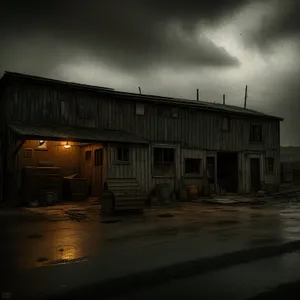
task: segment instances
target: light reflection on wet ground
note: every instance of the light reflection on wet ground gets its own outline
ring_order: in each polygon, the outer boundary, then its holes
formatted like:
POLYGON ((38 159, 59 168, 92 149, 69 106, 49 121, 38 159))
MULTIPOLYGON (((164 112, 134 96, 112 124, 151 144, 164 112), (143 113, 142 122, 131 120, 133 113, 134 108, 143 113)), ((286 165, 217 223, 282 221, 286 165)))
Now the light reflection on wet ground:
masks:
MULTIPOLYGON (((299 221, 300 217, 300 205, 296 203, 287 203, 276 201, 267 205, 257 206, 228 206, 188 203, 167 207, 160 207, 148 210, 141 216, 117 216, 118 222, 102 223, 103 219, 96 208, 89 209, 85 207, 83 211, 89 218, 80 222, 75 222, 66 217, 65 211, 71 207, 45 208, 39 210, 39 214, 29 212, 31 221, 24 221, 22 227, 10 223, 6 232, 1 233, 2 237, 9 242, 6 247, 13 247, 18 255, 19 265, 29 267, 42 264, 36 261, 42 257, 47 259, 47 262, 61 260, 73 260, 83 257, 97 254, 108 247, 114 248, 120 245, 130 245, 130 247, 138 247, 148 245, 156 245, 173 242, 174 240, 199 239, 209 235, 213 240, 224 243, 234 242, 242 244, 246 247, 254 247, 285 242, 299 239, 300 233, 299 221), (166 212, 173 214, 172 218, 160 218, 158 215, 166 212), (37 236, 30 239, 30 235, 37 236), (35 215, 40 217, 35 219, 35 215)), ((80 211, 80 207, 71 206, 72 210, 80 211)))

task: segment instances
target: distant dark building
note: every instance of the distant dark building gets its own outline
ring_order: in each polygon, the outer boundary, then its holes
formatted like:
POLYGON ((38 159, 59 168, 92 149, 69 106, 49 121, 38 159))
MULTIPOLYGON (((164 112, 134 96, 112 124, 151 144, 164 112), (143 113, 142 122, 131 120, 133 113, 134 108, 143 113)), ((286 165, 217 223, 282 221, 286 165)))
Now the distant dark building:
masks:
POLYGON ((281 176, 282 182, 287 183, 295 182, 299 183, 300 181, 300 147, 286 146, 282 146, 280 152, 281 172, 281 176))
POLYGON ((59 167, 63 175, 79 174, 88 179, 91 195, 97 196, 101 193, 104 183, 120 184, 123 180, 129 186, 130 180, 134 181, 145 194, 149 194, 158 184, 166 183, 175 191, 186 185, 196 185, 201 192, 208 184, 220 187, 228 192, 246 193, 259 190, 265 184, 271 185, 274 189, 278 188, 280 181, 280 123, 282 119, 239 107, 228 105, 121 92, 111 89, 65 82, 21 74, 6 72, 0 81, 1 101, 1 121, 0 128, 2 149, 1 160, 1 176, 6 197, 19 196, 22 189, 22 170, 27 166, 49 165, 59 167))

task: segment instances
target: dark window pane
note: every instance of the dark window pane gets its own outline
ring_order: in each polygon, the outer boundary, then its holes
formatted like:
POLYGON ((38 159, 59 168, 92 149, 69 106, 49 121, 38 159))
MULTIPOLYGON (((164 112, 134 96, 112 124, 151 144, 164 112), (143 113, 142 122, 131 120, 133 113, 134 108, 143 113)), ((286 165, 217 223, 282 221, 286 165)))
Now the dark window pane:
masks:
POLYGON ((154 174, 157 176, 173 176, 175 171, 175 149, 171 148, 154 148, 153 156, 154 160, 154 174))
POLYGON ((250 141, 253 142, 262 142, 262 125, 251 125, 250 134, 250 141))
POLYGON ((186 158, 185 161, 185 174, 200 174, 201 168, 201 159, 190 158, 186 158))
POLYGON ((125 147, 119 147, 121 148, 117 148, 117 160, 121 162, 128 162, 129 160, 129 148, 125 147))
POLYGON ((103 164, 103 148, 95 150, 94 165, 97 166, 102 166, 103 164))

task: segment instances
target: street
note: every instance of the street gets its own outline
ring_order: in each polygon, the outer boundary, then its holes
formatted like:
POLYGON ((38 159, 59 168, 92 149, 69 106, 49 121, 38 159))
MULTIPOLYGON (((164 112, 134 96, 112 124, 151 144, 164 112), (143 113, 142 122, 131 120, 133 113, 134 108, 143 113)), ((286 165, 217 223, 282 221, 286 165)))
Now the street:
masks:
POLYGON ((195 203, 187 203, 175 206, 158 207, 147 211, 141 216, 118 216, 107 219, 101 217, 97 206, 86 208, 77 208, 77 216, 86 216, 80 220, 70 217, 70 210, 75 208, 66 206, 47 208, 40 208, 36 212, 28 210, 0 210, 1 236, 1 291, 11 293, 13 299, 50 299, 56 297, 63 299, 78 299, 96 297, 122 299, 132 298, 136 299, 167 295, 176 298, 222 298, 226 296, 236 299, 248 299, 274 288, 284 283, 300 280, 298 267, 300 246, 299 235, 300 205, 292 202, 275 201, 268 204, 252 206, 226 206, 195 203))

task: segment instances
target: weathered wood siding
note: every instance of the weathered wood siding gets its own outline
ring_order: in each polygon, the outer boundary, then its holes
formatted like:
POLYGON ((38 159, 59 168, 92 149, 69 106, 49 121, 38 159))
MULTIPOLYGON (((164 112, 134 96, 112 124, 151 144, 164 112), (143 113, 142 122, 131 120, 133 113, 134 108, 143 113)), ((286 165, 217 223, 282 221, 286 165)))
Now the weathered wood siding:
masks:
POLYGON ((43 150, 37 149, 38 145, 38 141, 34 140, 27 140, 19 151, 17 157, 18 172, 24 167, 27 166, 38 166, 39 162, 49 162, 53 163, 56 167, 61 167, 63 175, 68 176, 66 175, 76 174, 80 173, 80 153, 81 151, 78 144, 70 142, 71 147, 68 149, 66 149, 62 146, 66 143, 64 142, 47 141, 47 150, 43 150), (33 149, 33 155, 30 159, 25 157, 25 149, 27 148, 33 149))
POLYGON ((81 163, 80 166, 81 170, 81 174, 87 179, 88 183, 91 187, 91 195, 96 197, 100 195, 104 182, 108 167, 108 157, 109 153, 107 148, 105 148, 103 144, 95 144, 93 145, 87 145, 81 148, 80 159, 81 163), (99 166, 95 166, 95 150, 104 148, 103 157, 103 165, 99 166), (86 161, 85 155, 87 151, 91 151, 91 157, 86 161))
POLYGON ((183 148, 181 151, 180 173, 180 186, 197 185, 201 191, 204 184, 204 179, 206 171, 206 152, 205 150, 193 149, 187 149, 183 148), (187 158, 194 158, 201 159, 201 165, 200 163, 201 168, 199 176, 190 177, 185 174, 185 159, 187 158))
POLYGON ((249 155, 259 156, 261 160, 261 181, 279 183, 279 166, 280 148, 279 121, 270 119, 245 117, 227 114, 202 111, 194 108, 178 107, 178 117, 173 117, 171 112, 172 106, 155 103, 145 103, 145 115, 136 115, 136 102, 129 99, 117 99, 112 96, 106 96, 100 92, 88 92, 57 86, 39 84, 31 85, 20 82, 16 82, 7 88, 3 95, 5 104, 7 122, 59 124, 65 125, 123 130, 141 137, 151 142, 151 146, 133 146, 131 150, 131 162, 127 165, 119 165, 114 163, 115 152, 113 144, 105 149, 107 157, 107 169, 104 173, 103 177, 136 177, 144 190, 150 191, 156 184, 168 182, 176 189, 182 184, 192 184, 203 185, 204 178, 184 178, 183 169, 184 158, 191 156, 202 158, 202 173, 206 173, 206 157, 209 153, 216 155, 217 151, 234 151, 239 152, 238 158, 239 174, 239 191, 249 191, 250 185, 249 171, 250 165, 249 155), (173 145, 176 149, 176 173, 173 178, 159 177, 153 176, 153 146, 160 144, 173 145), (250 143, 250 126, 253 121, 262 124, 263 132, 263 143, 250 143), (265 158, 271 155, 275 158, 275 174, 266 174, 265 165, 265 158), (230 117, 229 131, 222 130, 222 123, 225 116, 230 117))
POLYGON ((100 93, 84 92, 75 90, 59 89, 49 85, 40 85, 32 86, 22 83, 16 83, 9 87, 5 95, 7 99, 7 113, 8 121, 31 122, 38 122, 50 124, 61 124, 88 127, 119 129, 135 134, 152 142, 179 143, 186 147, 222 151, 237 151, 275 149, 279 148, 279 120, 254 119, 255 122, 260 122, 263 126, 263 143, 255 144, 249 142, 251 118, 231 116, 229 132, 222 131, 222 121, 225 114, 215 113, 182 107, 178 111, 178 119, 171 116, 161 116, 160 112, 164 110, 168 113, 171 107, 150 103, 145 104, 145 116, 135 115, 135 102, 133 101, 105 96, 100 93))

